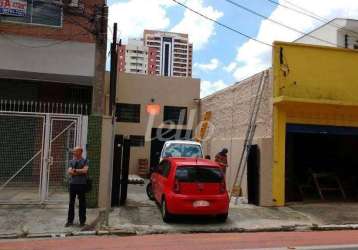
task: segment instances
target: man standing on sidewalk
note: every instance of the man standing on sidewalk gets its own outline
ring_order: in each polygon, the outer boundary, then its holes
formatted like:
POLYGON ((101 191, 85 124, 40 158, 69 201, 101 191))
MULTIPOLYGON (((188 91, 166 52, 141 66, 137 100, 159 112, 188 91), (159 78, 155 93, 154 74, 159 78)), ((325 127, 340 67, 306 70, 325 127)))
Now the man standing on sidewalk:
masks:
POLYGON ((75 147, 73 150, 73 160, 70 161, 68 171, 69 177, 70 175, 69 182, 69 193, 70 195, 69 206, 67 222, 65 226, 68 227, 73 225, 74 218, 75 212, 75 201, 77 195, 79 202, 79 215, 80 225, 84 227, 86 220, 86 198, 85 194, 86 194, 88 167, 88 161, 82 157, 83 151, 82 147, 75 147))

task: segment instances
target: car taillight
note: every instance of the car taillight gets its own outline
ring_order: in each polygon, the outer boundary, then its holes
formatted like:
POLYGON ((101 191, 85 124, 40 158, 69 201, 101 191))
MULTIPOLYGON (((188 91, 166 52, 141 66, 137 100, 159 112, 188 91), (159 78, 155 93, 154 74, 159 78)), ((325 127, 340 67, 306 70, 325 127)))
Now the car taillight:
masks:
POLYGON ((223 181, 220 183, 220 187, 219 191, 221 194, 226 192, 226 186, 225 181, 223 181))
POLYGON ((174 185, 173 189, 174 193, 175 193, 179 194, 180 192, 180 182, 177 180, 176 179, 174 185))

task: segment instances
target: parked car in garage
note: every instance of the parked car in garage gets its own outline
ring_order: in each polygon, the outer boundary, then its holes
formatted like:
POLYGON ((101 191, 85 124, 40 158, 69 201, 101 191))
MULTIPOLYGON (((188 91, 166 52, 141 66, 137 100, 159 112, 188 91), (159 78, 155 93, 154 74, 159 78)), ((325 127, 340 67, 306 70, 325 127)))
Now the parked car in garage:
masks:
POLYGON ((151 176, 152 189, 153 193, 153 197, 160 206, 163 220, 168 223, 175 215, 209 215, 216 216, 220 221, 225 222, 228 216, 229 200, 225 182, 224 173, 218 164, 213 161, 199 158, 184 158, 166 158, 162 160, 151 176))
POLYGON ((198 142, 186 140, 171 140, 165 142, 162 149, 159 162, 163 160, 164 158, 173 157, 185 157, 204 158, 201 144, 198 142))

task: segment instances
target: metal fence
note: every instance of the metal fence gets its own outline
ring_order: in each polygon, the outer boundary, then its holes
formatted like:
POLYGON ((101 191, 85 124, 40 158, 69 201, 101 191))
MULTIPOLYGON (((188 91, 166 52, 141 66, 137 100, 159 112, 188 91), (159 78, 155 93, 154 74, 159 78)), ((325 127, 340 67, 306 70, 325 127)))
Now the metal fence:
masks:
POLYGON ((66 192, 68 183, 66 171, 68 165, 68 161, 72 158, 71 149, 77 145, 86 145, 87 135, 87 127, 88 117, 80 114, 64 114, 32 112, 17 112, 0 109, 0 203, 40 203, 64 201, 68 199, 66 192))
POLYGON ((68 114, 75 114, 88 115, 90 111, 90 105, 81 103, 73 103, 51 102, 46 102, 26 100, 18 100, 0 99, 0 112, 3 111, 3 112, 7 111, 14 112, 21 112, 44 113, 68 114))

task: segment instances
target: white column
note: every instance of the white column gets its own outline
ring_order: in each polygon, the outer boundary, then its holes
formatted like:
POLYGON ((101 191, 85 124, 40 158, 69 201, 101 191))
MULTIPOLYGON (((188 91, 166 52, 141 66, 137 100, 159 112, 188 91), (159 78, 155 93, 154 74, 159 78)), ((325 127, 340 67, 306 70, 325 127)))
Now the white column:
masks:
POLYGON ((51 129, 51 122, 50 115, 46 113, 45 124, 45 128, 44 145, 44 149, 42 163, 42 169, 40 198, 40 202, 43 203, 46 201, 48 194, 48 174, 49 160, 50 154, 49 156, 50 146, 50 141, 51 135, 50 137, 51 129))

